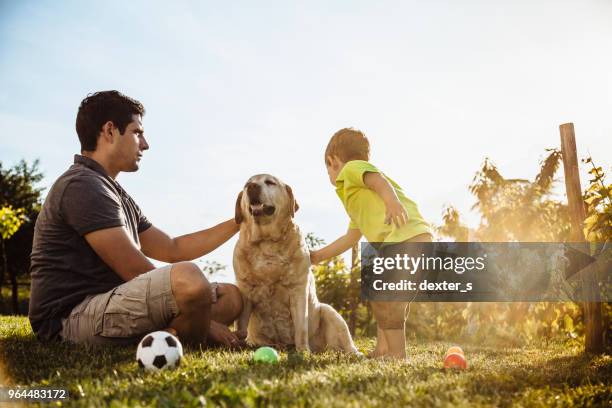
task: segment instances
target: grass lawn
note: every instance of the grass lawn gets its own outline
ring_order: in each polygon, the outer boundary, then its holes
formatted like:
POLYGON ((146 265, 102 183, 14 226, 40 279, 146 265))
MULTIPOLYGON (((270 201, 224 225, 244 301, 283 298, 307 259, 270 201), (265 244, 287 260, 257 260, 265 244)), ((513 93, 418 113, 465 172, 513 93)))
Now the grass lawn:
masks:
MULTIPOLYGON (((175 371, 149 374, 140 370, 134 360, 135 348, 88 348, 63 344, 43 344, 38 342, 31 333, 27 319, 22 317, 0 317, 0 355, 7 375, 15 385, 68 387, 71 398, 64 406, 178 406, 182 407, 208 405, 235 406, 451 406, 612 406, 612 355, 584 356, 579 349, 559 344, 537 347, 502 349, 484 346, 463 345, 470 367, 461 373, 442 370, 442 357, 449 343, 409 344, 410 363, 396 363, 354 358, 331 352, 306 356, 282 353, 280 365, 254 365, 250 360, 251 352, 229 352, 217 350, 187 350, 183 364, 175 371)), ((370 350, 374 339, 357 339, 358 349, 370 350)))

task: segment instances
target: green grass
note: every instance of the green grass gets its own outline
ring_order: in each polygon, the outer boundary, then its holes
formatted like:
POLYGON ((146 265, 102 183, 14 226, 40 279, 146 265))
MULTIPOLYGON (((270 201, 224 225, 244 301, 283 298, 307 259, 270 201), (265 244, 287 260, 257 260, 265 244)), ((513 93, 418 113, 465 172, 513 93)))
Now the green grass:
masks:
MULTIPOLYGON (((14 385, 67 387, 72 397, 64 406, 199 406, 203 404, 227 406, 455 406, 612 406, 612 355, 585 356, 578 348, 557 344, 540 347, 505 349, 483 346, 463 345, 470 367, 462 373, 442 370, 442 357, 449 343, 409 344, 410 363, 385 362, 349 357, 332 351, 316 355, 282 354, 279 365, 256 365, 250 361, 251 352, 230 352, 218 350, 187 350, 184 362, 178 370, 151 374, 141 371, 134 360, 135 348, 98 347, 92 348, 55 343, 43 345, 33 337, 25 317, 0 317, 0 357, 4 362, 5 369, 14 385)), ((357 339, 358 349, 369 350, 373 345, 373 339, 357 339)))

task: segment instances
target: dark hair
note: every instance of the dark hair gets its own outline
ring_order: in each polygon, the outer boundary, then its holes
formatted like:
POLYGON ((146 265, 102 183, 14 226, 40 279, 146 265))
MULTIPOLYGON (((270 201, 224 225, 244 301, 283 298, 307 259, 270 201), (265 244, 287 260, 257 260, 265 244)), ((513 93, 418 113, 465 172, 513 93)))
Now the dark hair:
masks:
POLYGON ((103 125, 108 121, 112 121, 115 127, 123 134, 128 124, 132 122, 132 115, 136 114, 145 115, 145 110, 143 106, 140 102, 125 95, 115 90, 103 91, 90 94, 82 101, 79 107, 76 119, 76 129, 81 145, 81 151, 95 151, 98 137, 103 125))

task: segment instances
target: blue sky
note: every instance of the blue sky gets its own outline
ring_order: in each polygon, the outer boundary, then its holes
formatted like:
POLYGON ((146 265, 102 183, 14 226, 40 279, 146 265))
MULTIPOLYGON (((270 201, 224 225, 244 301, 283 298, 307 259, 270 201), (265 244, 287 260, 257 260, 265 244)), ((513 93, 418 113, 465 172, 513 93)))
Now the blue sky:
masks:
MULTIPOLYGON (((322 155, 329 137, 339 128, 352 125, 365 131, 372 142, 372 162, 401 184, 428 220, 439 224, 444 204, 455 204, 472 224, 478 217, 468 212, 473 200, 466 189, 484 157, 489 156, 508 178, 533 178, 546 148, 559 145, 558 124, 574 121, 581 158, 590 151, 596 160, 610 168, 612 145, 612 3, 606 0, 333 2, 162 2, 0 1, 0 161, 10 165, 21 159, 40 159, 47 187, 68 167, 79 147, 73 124, 79 102, 90 92, 114 88, 142 101, 148 111, 143 123, 151 148, 144 156, 139 173, 120 175, 119 180, 157 226, 175 235, 203 228, 233 216, 235 197, 249 175, 269 171, 292 186, 301 207, 296 219, 304 232, 313 232, 330 242, 345 230, 348 220, 327 178, 322 155)), ((231 264, 232 242, 205 258, 231 264)))

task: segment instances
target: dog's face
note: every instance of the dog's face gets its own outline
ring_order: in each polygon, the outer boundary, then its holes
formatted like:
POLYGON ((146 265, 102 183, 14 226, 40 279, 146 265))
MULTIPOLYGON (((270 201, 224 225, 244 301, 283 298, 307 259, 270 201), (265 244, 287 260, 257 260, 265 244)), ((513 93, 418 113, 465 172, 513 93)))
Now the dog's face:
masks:
POLYGON ((272 222, 280 217, 288 215, 292 218, 299 207, 293 195, 292 189, 277 178, 273 176, 265 174, 260 174, 252 177, 248 180, 243 189, 239 194, 236 203, 235 221, 239 223, 243 222, 246 218, 251 219, 258 224, 267 224, 272 222))

